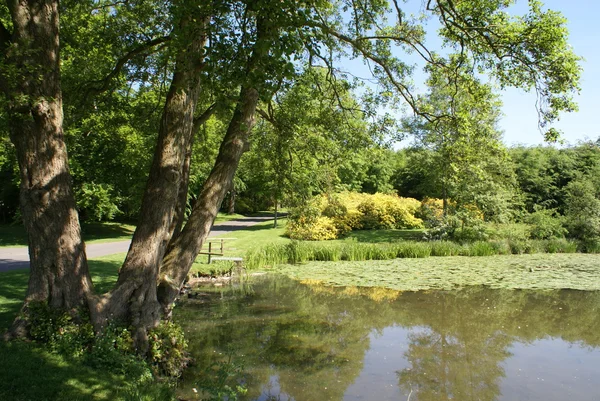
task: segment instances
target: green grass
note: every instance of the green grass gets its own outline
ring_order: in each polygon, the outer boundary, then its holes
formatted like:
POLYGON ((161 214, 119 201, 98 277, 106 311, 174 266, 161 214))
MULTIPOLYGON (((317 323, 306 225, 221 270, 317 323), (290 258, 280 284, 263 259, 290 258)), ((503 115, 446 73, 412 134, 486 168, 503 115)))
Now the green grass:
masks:
MULTIPOLYGON (((151 382, 134 382, 131 377, 109 372, 105 369, 94 369, 78 361, 50 352, 41 345, 16 341, 8 343, 0 341, 0 396, 0 400, 29 400, 33 401, 56 400, 148 400, 172 400, 172 391, 164 385, 151 382)), ((0 332, 4 332, 9 327, 21 306, 26 291, 28 276, 27 269, 0 273, 0 332)), ((116 282, 118 270, 124 258, 124 253, 95 259, 89 262, 97 293, 109 290, 116 282)))
MULTIPOLYGON (((286 244, 292 241, 284 236, 286 220, 282 219, 278 221, 278 228, 273 228, 273 221, 263 222, 247 228, 227 234, 227 238, 236 238, 225 242, 225 248, 224 252, 225 256, 234 257, 245 257, 250 250, 254 249, 258 246, 266 246, 286 244)), ((217 275, 229 271, 234 263, 226 262, 215 262, 211 265, 207 264, 208 255, 199 255, 192 267, 191 274, 204 274, 217 275)))
MULTIPOLYGON (((112 222, 82 222, 82 232, 83 238, 86 243, 97 243, 130 240, 135 229, 135 225, 112 222)), ((27 235, 23 225, 0 225, 0 247, 4 247, 27 246, 27 235)), ((228 221, 245 218, 245 216, 238 214, 229 215, 224 213, 219 213, 215 221, 215 224, 223 223, 228 221)))
POLYGON ((216 224, 233 220, 242 219, 246 217, 246 216, 239 214, 228 214, 219 212, 215 220, 215 224, 216 224))
MULTIPOLYGON (((95 243, 128 240, 130 239, 136 226, 122 223, 95 223, 82 223, 82 231, 83 239, 88 243, 95 243)), ((0 225, 0 247, 27 246, 27 236, 24 227, 20 225, 0 225)))

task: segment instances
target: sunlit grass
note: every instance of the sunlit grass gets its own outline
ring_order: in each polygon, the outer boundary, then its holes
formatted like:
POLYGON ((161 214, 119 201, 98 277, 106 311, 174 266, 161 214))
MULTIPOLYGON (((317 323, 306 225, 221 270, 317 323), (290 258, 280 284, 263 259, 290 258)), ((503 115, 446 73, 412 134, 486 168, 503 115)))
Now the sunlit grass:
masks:
MULTIPOLYGON (((135 230, 135 225, 115 222, 82 222, 82 237, 86 243, 98 243, 119 241, 130 240, 135 230)), ((6 247, 27 246, 27 235, 25 229, 22 225, 0 225, 0 247, 6 247)), ((238 214, 231 214, 219 213, 215 221, 215 224, 223 223, 228 221, 245 218, 245 216, 238 214)))

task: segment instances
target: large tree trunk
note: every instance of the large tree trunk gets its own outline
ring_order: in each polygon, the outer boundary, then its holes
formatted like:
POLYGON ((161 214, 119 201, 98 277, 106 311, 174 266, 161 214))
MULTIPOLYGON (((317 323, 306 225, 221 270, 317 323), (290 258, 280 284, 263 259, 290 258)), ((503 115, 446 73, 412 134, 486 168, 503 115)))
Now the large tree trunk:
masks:
POLYGON ((180 42, 182 46, 176 61, 176 67, 160 123, 158 140, 150 173, 142 203, 141 217, 114 290, 102 298, 98 304, 95 324, 101 326, 107 318, 126 321, 136 329, 135 342, 141 353, 147 351, 147 330, 157 325, 160 321, 160 308, 156 294, 156 285, 159 268, 173 229, 173 221, 183 174, 186 155, 193 132, 194 115, 200 88, 199 72, 203 66, 203 50, 206 40, 205 25, 207 20, 198 19, 195 23, 191 17, 187 15, 182 22, 180 42))
POLYGON ((179 235, 183 226, 184 221, 188 195, 192 153, 193 153, 194 139, 200 128, 213 114, 216 109, 216 105, 214 104, 209 107, 199 116, 194 119, 190 140, 188 142, 186 149, 185 158, 182 167, 181 178, 181 182, 178 193, 174 217, 171 224, 171 242, 175 240, 179 235))
POLYGON ((248 138, 255 121, 255 112, 258 101, 258 91, 253 88, 241 88, 240 99, 222 143, 214 166, 203 186, 187 223, 179 236, 174 242, 164 259, 160 274, 158 291, 160 302, 166 315, 170 314, 172 304, 179 293, 180 289, 210 230, 224 197, 229 189, 241 157, 247 148, 248 138))
MULTIPOLYGON (((63 116, 60 74, 59 23, 58 1, 46 0, 28 1, 8 1, 13 24, 13 32, 9 40, 2 43, 5 67, 0 80, 0 84, 7 97, 11 141, 15 144, 20 171, 20 202, 23 221, 28 234, 30 261, 30 278, 24 307, 31 301, 47 301, 51 307, 69 309, 84 304, 92 290, 76 206, 73 195, 66 148, 63 137, 63 116)), ((22 335, 23 321, 16 320, 13 334, 22 335)), ((6 29, 2 27, 3 38, 8 39, 6 29)))
POLYGON ((252 53, 248 61, 246 70, 247 84, 241 87, 238 103, 220 147, 218 155, 212 170, 202 187, 187 223, 178 238, 174 240, 163 260, 158 283, 158 298, 166 317, 170 316, 173 303, 178 295, 192 265, 209 233, 217 213, 226 194, 229 189, 243 153, 248 150, 248 139, 255 122, 256 109, 258 104, 260 80, 265 78, 261 70, 262 63, 268 56, 271 43, 277 31, 270 25, 267 16, 260 16, 257 20, 257 34, 252 53))
POLYGON ((227 207, 227 212, 230 216, 231 215, 235 214, 235 204, 236 200, 237 192, 235 188, 235 183, 232 179, 231 187, 229 193, 229 199, 227 207))

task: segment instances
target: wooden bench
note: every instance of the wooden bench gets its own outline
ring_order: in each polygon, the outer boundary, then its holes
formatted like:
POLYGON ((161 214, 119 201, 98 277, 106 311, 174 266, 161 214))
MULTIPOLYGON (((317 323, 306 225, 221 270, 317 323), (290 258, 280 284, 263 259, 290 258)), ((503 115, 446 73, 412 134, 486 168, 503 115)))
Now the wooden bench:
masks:
POLYGON ((209 259, 209 264, 213 262, 214 261, 230 261, 234 262, 236 267, 241 267, 243 260, 243 258, 241 257, 213 257, 209 259))
POLYGON ((227 261, 231 261, 235 262, 236 266, 240 266, 244 258, 238 257, 224 257, 224 250, 233 250, 233 248, 227 249, 223 246, 226 240, 234 240, 237 238, 211 238, 203 245, 208 246, 208 250, 203 250, 198 254, 203 254, 208 255, 208 264, 215 260, 227 261))

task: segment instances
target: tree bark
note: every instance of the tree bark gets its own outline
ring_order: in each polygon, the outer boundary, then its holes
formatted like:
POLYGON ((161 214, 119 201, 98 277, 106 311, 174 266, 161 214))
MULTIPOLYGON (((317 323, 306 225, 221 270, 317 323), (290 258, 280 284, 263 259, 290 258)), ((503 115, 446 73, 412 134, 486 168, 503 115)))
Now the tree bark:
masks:
POLYGON ((101 328, 109 318, 126 321, 136 329, 135 341, 140 353, 147 351, 147 330, 156 326, 160 321, 161 316, 156 294, 156 286, 159 267, 172 233, 179 191, 184 182, 186 152, 189 148, 193 132, 194 116, 200 89, 200 72, 203 66, 203 51, 206 41, 206 33, 205 26, 208 20, 199 18, 195 21, 188 15, 183 18, 180 28, 182 33, 180 43, 186 43, 178 52, 175 71, 165 105, 159 128, 159 134, 149 177, 142 202, 141 219, 137 227, 124 263, 120 271, 115 289, 101 298, 97 306, 95 324, 101 328))
POLYGON ((175 214, 172 222, 170 231, 172 232, 171 238, 171 242, 175 240, 179 235, 184 224, 189 187, 189 181, 191 165, 191 161, 193 150, 194 140, 200 128, 213 114, 216 109, 216 105, 214 104, 208 108, 199 116, 194 119, 190 140, 188 142, 186 149, 185 158, 182 166, 181 179, 181 184, 179 188, 175 210, 175 214))
POLYGON ((237 191, 236 193, 235 184, 233 180, 232 179, 231 187, 229 193, 229 199, 227 208, 227 212, 230 216, 231 215, 235 214, 235 206, 237 191))
MULTIPOLYGON (((5 69, 0 75, 0 85, 8 100, 7 113, 9 117, 10 137, 15 147, 20 170, 20 204, 24 224, 28 234, 30 261, 30 277, 24 308, 32 301, 48 302, 52 308, 71 309, 85 304, 92 289, 76 206, 73 195, 66 148, 63 135, 63 117, 60 66, 59 27, 59 12, 58 1, 46 0, 14 0, 8 2, 13 24, 13 31, 8 43, 6 29, 2 27, 4 40, 2 44, 5 69)), ((24 322, 17 319, 12 331, 12 335, 24 335, 24 322)))
POLYGON ((254 88, 242 88, 240 94, 240 100, 229 125, 214 166, 203 186, 186 225, 165 256, 159 277, 158 294, 163 311, 166 315, 170 315, 172 305, 178 294, 190 269, 211 229, 213 223, 224 197, 229 189, 243 152, 247 149, 248 138, 255 121, 255 112, 258 101, 258 91, 254 88))
POLYGON ((270 26, 267 16, 258 16, 257 21, 257 36, 251 55, 247 62, 246 77, 246 84, 241 87, 238 102, 224 138, 221 144, 218 155, 212 170, 202 187, 187 223, 179 236, 173 243, 163 260, 158 283, 158 298, 166 317, 170 316, 173 304, 180 291, 189 271, 210 231, 218 211, 227 192, 230 188, 242 154, 249 149, 249 136, 255 122, 255 116, 259 98, 259 88, 265 78, 261 70, 261 64, 269 55, 271 43, 277 30, 270 26))

